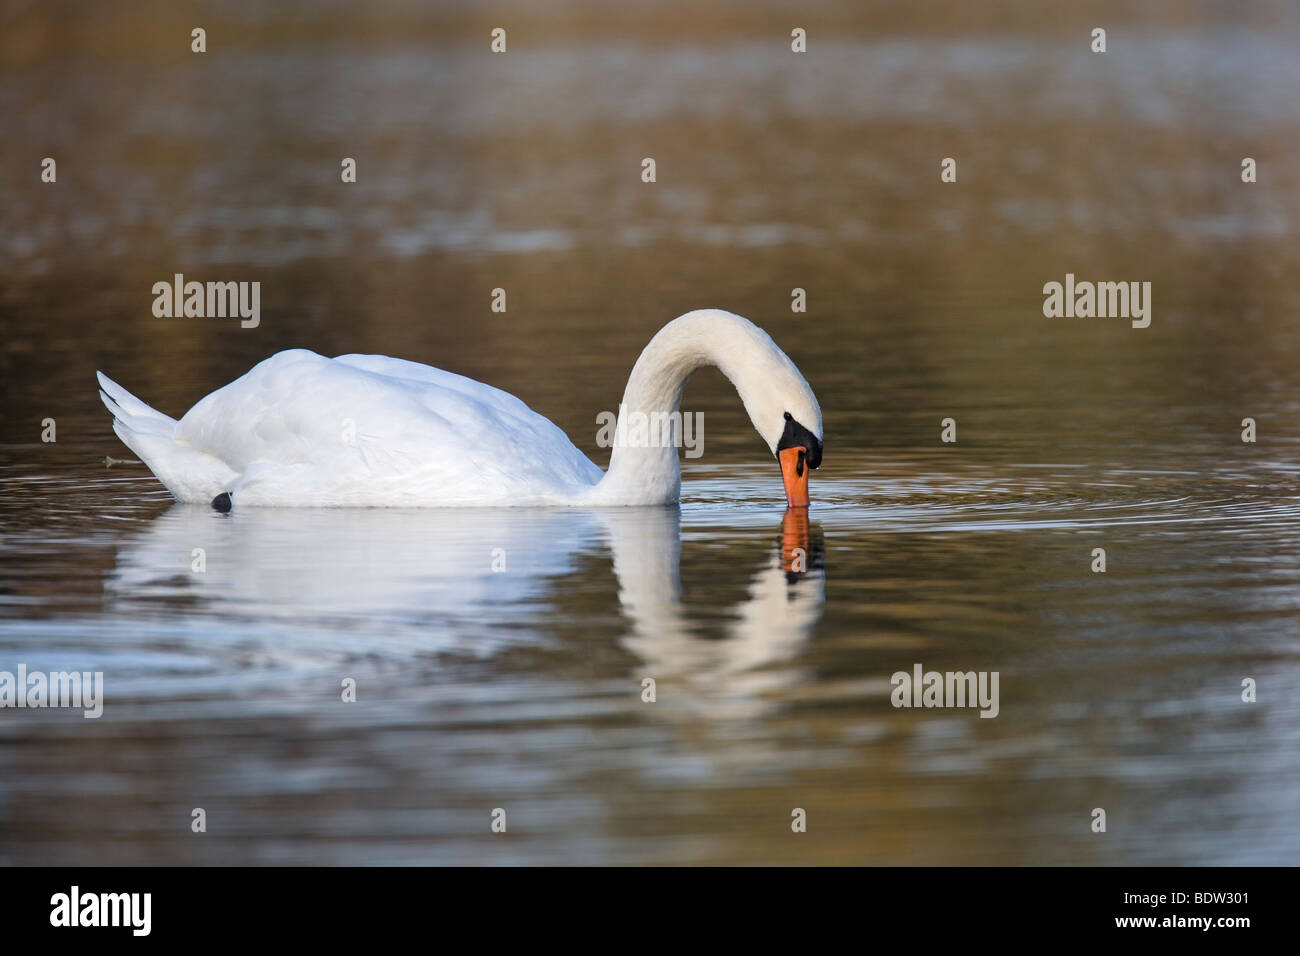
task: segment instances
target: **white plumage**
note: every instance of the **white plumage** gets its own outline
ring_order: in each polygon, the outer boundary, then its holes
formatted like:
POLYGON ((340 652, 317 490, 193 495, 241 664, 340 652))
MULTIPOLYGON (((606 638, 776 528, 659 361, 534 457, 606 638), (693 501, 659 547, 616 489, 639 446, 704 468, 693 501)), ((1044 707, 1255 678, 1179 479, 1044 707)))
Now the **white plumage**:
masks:
MULTIPOLYGON (((510 394, 463 376, 409 361, 375 355, 346 355, 331 359, 296 348, 273 355, 236 380, 204 397, 178 421, 158 412, 99 372, 102 400, 115 417, 114 430, 179 501, 207 503, 226 492, 237 506, 517 506, 665 504, 679 500, 680 470, 676 448, 615 447, 607 475, 580 451, 557 426, 510 394)), ((821 416, 814 395, 798 370, 764 332, 741 317, 716 310, 702 310, 679 317, 656 335, 637 362, 622 403, 628 410, 677 412, 686 378, 702 364, 716 364, 735 382, 756 426, 774 452, 788 411, 821 438, 821 416)))

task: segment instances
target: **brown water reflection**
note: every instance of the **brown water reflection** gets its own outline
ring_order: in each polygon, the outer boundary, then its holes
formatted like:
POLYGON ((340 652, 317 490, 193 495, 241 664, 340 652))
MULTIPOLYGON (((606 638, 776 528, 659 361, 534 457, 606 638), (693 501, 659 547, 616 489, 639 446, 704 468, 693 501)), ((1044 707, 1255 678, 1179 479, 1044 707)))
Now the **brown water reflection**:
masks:
POLYGON ((209 12, 210 52, 186 53, 190 23, 164 5, 65 12, 59 5, 10 5, 0 38, 0 666, 102 668, 111 696, 99 722, 60 712, 0 710, 0 862, 458 862, 1287 863, 1299 848, 1300 727, 1296 229, 1300 180, 1300 23, 1286 4, 1158 4, 1044 12, 1017 4, 813 5, 807 56, 788 53, 789 17, 776 5, 628 8, 377 4, 353 15, 290 2, 267 14, 239 2, 209 12), (597 462, 595 413, 615 406, 632 362, 651 334, 672 316, 703 305, 732 309, 764 325, 810 378, 825 411, 826 453, 806 530, 784 518, 778 470, 720 375, 697 375, 686 401, 707 418, 705 457, 686 463, 682 509, 484 513, 264 512, 226 516, 176 506, 140 469, 101 463, 124 454, 94 393, 97 367, 171 415, 279 348, 382 352, 450 368, 510 390, 561 425, 597 462), (1001 672, 1001 715, 892 709, 889 676, 914 665, 1001 672), (150 286, 173 275, 262 282, 262 325, 152 317, 150 286), (1153 282, 1153 324, 1043 318, 1041 287, 1064 276, 1153 282), (1081 39, 1103 15, 1112 45, 1100 58, 1081 39), (487 55, 487 30, 508 24, 510 53, 487 55), (508 839, 487 832, 496 806, 509 810, 508 839), (208 809, 209 834, 188 833, 192 807, 208 809), (941 157, 958 158, 958 184, 939 183, 941 157), (359 182, 337 181, 342 156, 358 158, 359 182), (359 703, 338 702, 341 677, 357 678, 359 703), (1088 832, 1095 806, 1108 808, 1110 833, 1088 832), (791 808, 808 809, 809 833, 790 834, 791 808), (58 157, 58 184, 37 179, 45 155, 58 157), (1241 157, 1259 160, 1259 183, 1240 182, 1241 157), (657 158, 658 183, 640 182, 641 157, 657 158), (1259 703, 1240 702, 1242 677, 1258 680, 1259 703), (939 419, 952 416, 959 442, 939 443, 939 419), (508 290, 509 312, 490 312, 491 289, 508 290), (1089 572, 1093 548, 1107 548, 1107 574, 1089 572), (793 547, 807 541, 808 569, 792 572, 793 547), (789 312, 794 287, 808 291, 808 313, 789 312), (58 443, 39 441, 44 418, 57 419, 58 443), (1258 443, 1239 441, 1246 416, 1258 422, 1258 443), (493 547, 508 554, 508 572, 490 572, 493 547), (207 572, 190 571, 192 548, 205 548, 207 572))

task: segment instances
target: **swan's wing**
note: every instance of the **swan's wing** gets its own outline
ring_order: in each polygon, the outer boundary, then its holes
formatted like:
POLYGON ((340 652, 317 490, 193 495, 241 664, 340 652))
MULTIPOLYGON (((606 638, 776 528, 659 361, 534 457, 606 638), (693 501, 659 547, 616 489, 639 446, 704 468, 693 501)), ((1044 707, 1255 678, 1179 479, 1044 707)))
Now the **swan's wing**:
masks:
POLYGON ((179 423, 178 438, 220 458, 241 474, 245 502, 269 503, 327 503, 450 504, 537 499, 564 494, 598 480, 601 473, 556 426, 509 394, 470 379, 414 363, 377 356, 348 356, 330 360, 305 349, 280 352, 196 404, 179 423))
MULTIPOLYGON (((493 407, 501 413, 525 419, 535 419, 541 417, 516 396, 474 379, 416 362, 381 355, 349 354, 336 357, 334 362, 387 378, 424 384, 456 393, 493 407)), ((550 425, 549 420, 541 419, 550 425)))

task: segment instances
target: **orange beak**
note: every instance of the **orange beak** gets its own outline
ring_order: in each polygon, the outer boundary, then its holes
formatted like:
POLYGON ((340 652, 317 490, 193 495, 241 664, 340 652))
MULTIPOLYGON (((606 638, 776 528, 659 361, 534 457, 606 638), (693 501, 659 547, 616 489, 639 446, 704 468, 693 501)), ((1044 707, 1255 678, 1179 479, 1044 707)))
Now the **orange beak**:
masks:
POLYGON ((807 508, 810 503, 808 488, 809 467, 806 460, 807 452, 802 445, 783 449, 778 453, 789 508, 807 508))

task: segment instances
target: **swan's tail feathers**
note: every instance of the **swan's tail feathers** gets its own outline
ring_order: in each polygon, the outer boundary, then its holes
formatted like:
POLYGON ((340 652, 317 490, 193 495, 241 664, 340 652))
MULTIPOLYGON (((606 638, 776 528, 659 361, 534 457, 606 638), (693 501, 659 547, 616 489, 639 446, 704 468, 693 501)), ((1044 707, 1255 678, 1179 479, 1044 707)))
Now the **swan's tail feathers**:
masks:
POLYGON ((176 432, 178 421, 153 408, 110 379, 101 372, 97 372, 101 400, 114 417, 114 432, 148 467, 178 500, 188 502, 199 501, 206 502, 226 488, 233 477, 233 472, 220 460, 177 441, 176 432))
POLYGON ((144 458, 144 453, 132 444, 131 436, 142 435, 173 438, 176 421, 151 407, 100 372, 96 372, 100 387, 100 397, 115 419, 114 430, 125 443, 144 458))

